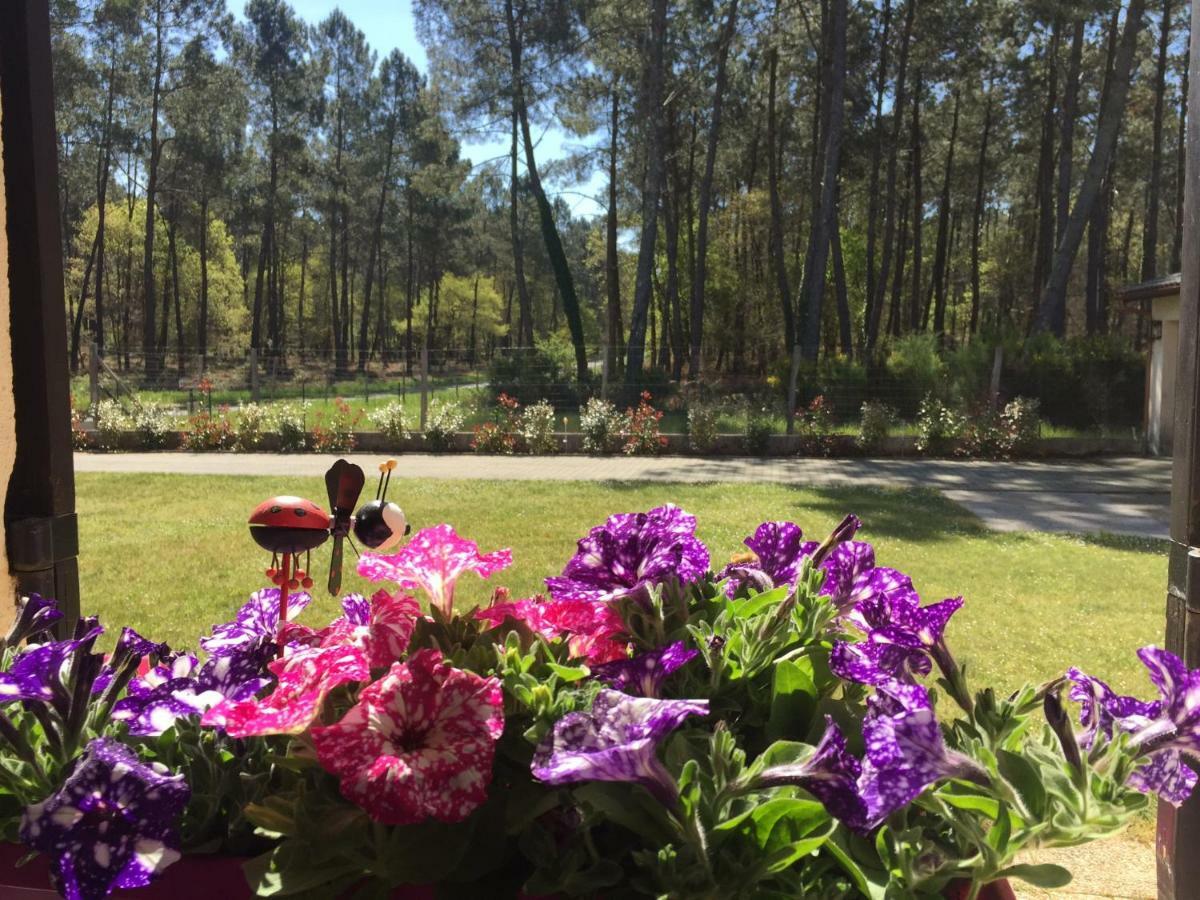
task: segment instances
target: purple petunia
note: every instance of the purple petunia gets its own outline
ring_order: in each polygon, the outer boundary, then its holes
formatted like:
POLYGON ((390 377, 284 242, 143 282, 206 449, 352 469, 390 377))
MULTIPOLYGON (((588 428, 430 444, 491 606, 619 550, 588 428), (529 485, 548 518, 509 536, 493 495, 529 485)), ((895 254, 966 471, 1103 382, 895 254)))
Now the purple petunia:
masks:
POLYGON ((1100 738, 1111 739, 1116 731, 1130 734, 1129 746, 1145 760, 1129 777, 1127 785, 1143 793, 1154 793, 1177 807, 1190 796, 1197 782, 1197 775, 1182 757, 1200 758, 1200 669, 1189 670, 1180 658, 1168 651, 1151 646, 1137 651, 1160 695, 1160 700, 1147 702, 1115 694, 1106 683, 1072 668, 1067 676, 1072 683, 1069 698, 1080 703, 1080 718, 1084 729, 1079 742, 1090 749, 1100 738))
POLYGON ((660 584, 670 579, 692 584, 708 571, 709 557, 707 549, 695 536, 696 519, 677 507, 669 504, 643 513, 617 514, 609 517, 603 525, 597 526, 578 542, 578 550, 559 576, 545 579, 549 592, 555 600, 579 600, 608 601, 633 594, 641 588, 660 584))
POLYGON ((275 644, 264 638, 220 656, 211 657, 201 666, 194 655, 182 654, 161 663, 143 677, 130 682, 127 695, 113 707, 112 718, 127 723, 130 733, 143 736, 160 734, 172 726, 178 718, 200 715, 223 700, 240 701, 252 697, 272 682, 266 666, 275 656, 275 644))
POLYGON ((639 696, 654 698, 660 696, 662 684, 668 676, 699 655, 699 650, 687 649, 683 641, 677 641, 667 646, 632 658, 615 660, 592 667, 592 674, 598 679, 618 690, 639 696))
POLYGON ((81 619, 74 639, 49 642, 32 646, 18 654, 13 660, 7 671, 0 672, 0 702, 19 700, 59 701, 64 704, 68 699, 64 679, 68 662, 77 651, 89 652, 103 629, 95 619, 81 619))
POLYGON ((765 769, 754 782, 755 789, 791 785, 799 786, 822 802, 830 814, 852 828, 863 830, 867 819, 866 805, 859 793, 857 784, 862 768, 860 761, 848 752, 844 735, 831 717, 826 716, 826 729, 812 756, 802 763, 775 766, 765 769))
POLYGON ((58 608, 58 603, 54 599, 43 598, 40 594, 34 593, 22 598, 14 623, 5 639, 5 646, 12 647, 31 637, 42 634, 50 629, 63 618, 63 614, 58 608))
POLYGON ((986 784, 988 777, 985 771, 969 757, 947 748, 927 693, 922 686, 892 682, 878 687, 868 702, 868 714, 863 724, 866 757, 859 782, 859 791, 866 807, 866 828, 873 828, 895 811, 907 805, 931 785, 944 778, 958 778, 986 784))
POLYGON ((784 585, 795 586, 799 579, 803 563, 819 546, 818 542, 804 541, 802 530, 793 522, 778 521, 761 523, 752 535, 743 541, 753 555, 753 559, 746 561, 737 560, 718 573, 718 579, 728 579, 726 594, 732 598, 742 587, 763 591, 784 585))
POLYGON ((29 848, 52 855, 55 884, 67 900, 102 900, 114 890, 146 886, 166 868, 180 858, 177 822, 191 794, 182 775, 171 776, 162 765, 145 766, 130 749, 112 739, 93 739, 59 791, 25 809, 20 828, 20 838, 29 848))
MULTIPOLYGON (((842 679, 870 684, 883 684, 895 678, 911 682, 917 675, 926 675, 932 670, 932 662, 937 662, 948 677, 955 668, 944 641, 944 632, 950 619, 963 603, 962 598, 950 598, 925 607, 919 606, 919 596, 909 587, 900 586, 893 590, 885 590, 857 603, 845 618, 865 633, 867 641, 856 644, 838 643, 831 654, 831 669, 842 679)), ((875 569, 873 573, 886 573, 892 570, 875 569)))
POLYGON ((676 782, 655 753, 660 742, 690 716, 709 714, 708 701, 636 698, 611 690, 601 690, 595 699, 591 711, 570 713, 559 720, 538 746, 533 758, 532 771, 535 778, 548 784, 559 785, 588 781, 632 782, 643 785, 664 804, 673 806, 679 797, 676 782))
MULTIPOLYGON (((280 590, 276 588, 266 588, 253 593, 248 601, 238 611, 233 621, 214 626, 211 635, 200 639, 200 645, 211 656, 225 655, 245 646, 256 643, 265 637, 274 641, 280 624, 280 590)), ((289 593, 288 600, 287 620, 292 621, 307 606, 312 598, 306 592, 289 593)))

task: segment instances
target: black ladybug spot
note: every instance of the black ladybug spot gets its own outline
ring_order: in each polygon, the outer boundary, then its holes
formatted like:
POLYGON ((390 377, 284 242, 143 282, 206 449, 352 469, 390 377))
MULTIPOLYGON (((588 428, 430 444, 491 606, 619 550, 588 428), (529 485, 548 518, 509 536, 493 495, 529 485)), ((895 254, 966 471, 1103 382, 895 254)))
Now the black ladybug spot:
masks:
POLYGON ((282 511, 282 507, 278 505, 274 505, 270 508, 269 512, 273 514, 277 514, 282 511))
POLYGON ((307 514, 306 510, 302 508, 297 508, 293 510, 295 515, 298 517, 305 517, 307 514))

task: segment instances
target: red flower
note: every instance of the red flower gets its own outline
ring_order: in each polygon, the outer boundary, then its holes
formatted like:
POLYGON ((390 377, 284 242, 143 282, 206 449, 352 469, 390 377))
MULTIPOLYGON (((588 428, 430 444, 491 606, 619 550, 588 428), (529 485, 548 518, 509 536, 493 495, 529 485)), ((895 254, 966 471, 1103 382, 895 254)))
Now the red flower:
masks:
POLYGON ((495 745, 504 729, 503 699, 499 681, 452 667, 437 650, 424 649, 413 655, 406 663, 395 663, 387 674, 361 691, 359 702, 336 725, 314 728, 311 733, 321 765, 340 778, 342 795, 365 810, 372 819, 387 824, 412 824, 431 818, 444 822, 460 822, 484 802, 491 779, 495 745))

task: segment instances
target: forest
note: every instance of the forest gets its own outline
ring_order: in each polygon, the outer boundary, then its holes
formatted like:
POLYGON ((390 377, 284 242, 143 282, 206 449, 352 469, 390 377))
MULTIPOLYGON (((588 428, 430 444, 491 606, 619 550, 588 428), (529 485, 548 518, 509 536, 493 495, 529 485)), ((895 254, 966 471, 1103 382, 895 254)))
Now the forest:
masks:
POLYGON ((251 0, 238 11, 219 0, 56 0, 52 5, 61 205, 71 359, 77 365, 90 344, 111 363, 152 382, 188 361, 256 354, 283 367, 312 356, 347 374, 377 363, 411 363, 422 347, 485 360, 501 348, 559 347, 580 380, 604 357, 609 375, 638 385, 651 374, 674 381, 766 377, 791 361, 879 361, 910 334, 923 335, 942 351, 1000 339, 1145 340, 1144 320, 1121 313, 1118 288, 1179 270, 1189 12, 1174 0, 412 0, 428 72, 400 53, 372 50, 370 26, 335 10, 321 21, 304 22, 284 0, 251 0), (598 185, 595 217, 575 214, 567 200, 580 184, 598 185), (481 162, 464 155, 465 140, 501 140, 509 152, 481 162), (568 135, 569 156, 545 159, 540 139, 551 128, 568 135))

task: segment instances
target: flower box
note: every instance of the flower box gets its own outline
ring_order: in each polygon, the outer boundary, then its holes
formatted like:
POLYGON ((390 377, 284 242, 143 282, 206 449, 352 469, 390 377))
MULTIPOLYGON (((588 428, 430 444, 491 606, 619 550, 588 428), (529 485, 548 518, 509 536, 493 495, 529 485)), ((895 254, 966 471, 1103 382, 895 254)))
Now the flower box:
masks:
POLYGON ((256 543, 283 558, 265 571, 272 582, 198 643, 207 660, 123 630, 109 659, 94 650, 102 629, 96 618, 80 618, 68 640, 50 634, 62 614, 53 601, 30 596, 0 646, 0 753, 7 789, 0 826, 46 856, 18 869, 19 847, 0 860, 0 898, 35 900, 48 891, 50 866, 72 898, 103 900, 113 889, 145 900, 251 896, 235 853, 255 854, 246 867, 258 892, 425 900, 439 883, 462 895, 632 897, 917 895, 942 891, 951 900, 1013 900, 1005 877, 1055 889, 1071 879, 1059 865, 1017 863, 1023 851, 1109 835, 1147 806, 1149 794, 1180 804, 1197 781, 1182 756, 1200 751, 1200 736, 1179 726, 1179 696, 1200 680, 1172 654, 1150 646, 1139 652, 1161 699, 1124 698, 1080 670, 1015 691, 971 690, 945 634, 963 598, 923 601, 909 576, 879 564, 849 515, 823 541, 807 541, 794 522, 762 522, 727 565, 715 564, 692 516, 672 505, 610 516, 578 542, 578 551, 538 596, 517 600, 499 587, 486 608, 456 608, 455 583, 468 573, 487 579, 513 564, 511 550, 484 551, 446 524, 422 528, 403 545, 404 513, 375 501, 354 514, 364 474, 340 460, 326 477, 340 525, 309 500, 283 496, 264 501, 249 519, 256 543), (393 587, 342 598, 342 614, 325 626, 302 619, 314 578, 291 567, 292 555, 352 530, 366 546, 397 549, 360 556, 358 574, 393 587), (1063 706, 1066 684, 1080 712, 1078 728, 1063 706))

